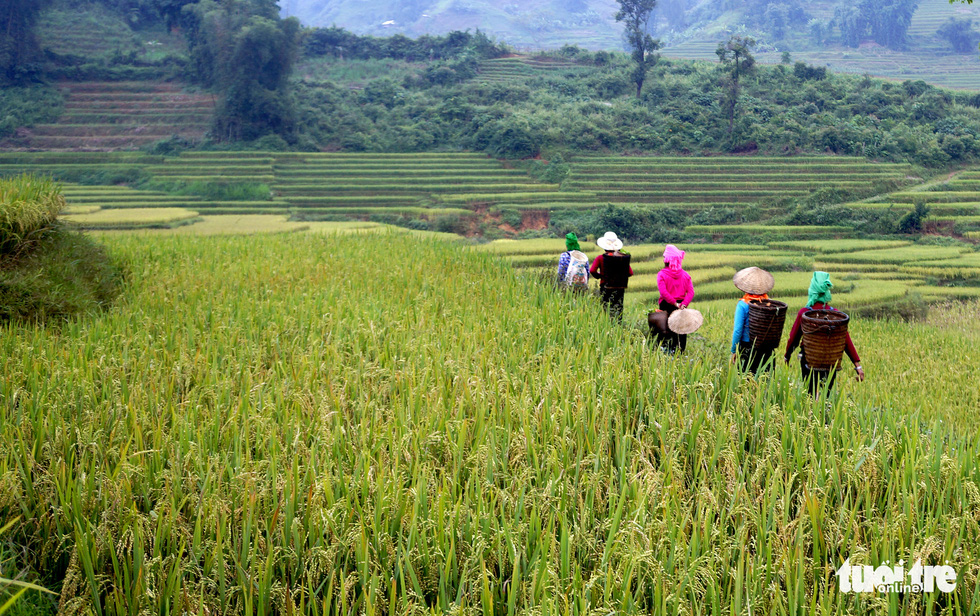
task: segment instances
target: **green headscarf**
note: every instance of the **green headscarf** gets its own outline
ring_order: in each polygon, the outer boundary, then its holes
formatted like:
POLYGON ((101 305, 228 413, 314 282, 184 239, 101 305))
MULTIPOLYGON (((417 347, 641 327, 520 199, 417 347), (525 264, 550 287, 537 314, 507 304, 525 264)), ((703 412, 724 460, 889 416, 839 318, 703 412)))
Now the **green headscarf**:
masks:
POLYGON ((568 251, 576 250, 580 250, 579 242, 576 234, 569 232, 566 236, 565 244, 568 251))
POLYGON ((812 306, 818 302, 829 304, 831 300, 831 289, 833 285, 829 277, 829 273, 820 271, 815 271, 809 285, 807 306, 812 306))

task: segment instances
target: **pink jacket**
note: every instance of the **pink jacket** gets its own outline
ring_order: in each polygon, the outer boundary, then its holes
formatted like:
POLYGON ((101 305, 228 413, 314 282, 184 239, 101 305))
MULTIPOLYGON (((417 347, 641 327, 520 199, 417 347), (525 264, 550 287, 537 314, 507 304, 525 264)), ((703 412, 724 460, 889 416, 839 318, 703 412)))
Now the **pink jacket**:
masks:
POLYGON ((685 306, 689 304, 694 298, 694 293, 692 281, 690 275, 682 269, 673 270, 668 268, 664 268, 658 273, 657 278, 658 288, 660 295, 660 300, 685 306))

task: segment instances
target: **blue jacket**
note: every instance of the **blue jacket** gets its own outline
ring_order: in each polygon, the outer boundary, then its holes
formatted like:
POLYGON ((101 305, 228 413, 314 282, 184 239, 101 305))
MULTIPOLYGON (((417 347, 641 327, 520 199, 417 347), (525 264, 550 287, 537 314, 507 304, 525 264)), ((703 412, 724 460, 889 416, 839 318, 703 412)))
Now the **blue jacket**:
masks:
POLYGON ((750 338, 748 325, 749 315, 749 306, 745 301, 740 299, 737 304, 735 313, 731 349, 731 353, 735 353, 739 342, 749 342, 750 338))

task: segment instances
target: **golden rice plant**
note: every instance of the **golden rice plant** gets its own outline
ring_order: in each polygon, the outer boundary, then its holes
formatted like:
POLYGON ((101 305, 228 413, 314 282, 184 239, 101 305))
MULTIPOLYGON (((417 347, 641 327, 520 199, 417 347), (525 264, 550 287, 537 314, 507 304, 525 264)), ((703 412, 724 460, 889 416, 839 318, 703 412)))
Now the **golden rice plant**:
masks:
POLYGON ((106 240, 113 255, 131 264, 130 287, 115 309, 98 319, 68 323, 57 329, 4 325, 0 355, 0 520, 22 516, 7 535, 41 584, 59 588, 61 613, 82 614, 627 614, 972 614, 980 610, 980 504, 977 426, 980 330, 970 310, 942 312, 942 321, 911 325, 869 320, 852 323, 869 381, 841 377, 834 396, 814 402, 800 385, 795 365, 758 379, 740 374, 727 360, 734 299, 705 306, 706 321, 683 356, 668 359, 635 330, 612 323, 591 297, 557 293, 495 257, 458 245, 382 233, 357 236, 306 234, 211 238, 114 236, 106 240), (959 575, 955 593, 863 596, 838 592, 834 571, 843 561, 876 564, 914 557, 933 565, 949 561, 959 575))
POLYGON ((66 204, 59 185, 49 178, 28 174, 0 180, 0 250, 7 252, 33 233, 54 223, 58 215, 66 204))

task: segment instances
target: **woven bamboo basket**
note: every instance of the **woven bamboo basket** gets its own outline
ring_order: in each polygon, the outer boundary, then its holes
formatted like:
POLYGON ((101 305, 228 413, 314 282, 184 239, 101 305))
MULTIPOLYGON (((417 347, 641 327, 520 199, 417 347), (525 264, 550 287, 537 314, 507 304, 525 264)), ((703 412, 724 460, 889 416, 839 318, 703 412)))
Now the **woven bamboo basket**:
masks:
POLYGON ((758 351, 767 351, 777 348, 780 343, 787 312, 787 304, 778 300, 765 299, 749 301, 749 333, 750 341, 758 351))
POLYGON ((813 370, 828 370, 839 367, 846 344, 849 316, 842 312, 822 309, 806 311, 802 318, 802 342, 804 357, 807 365, 813 370))

